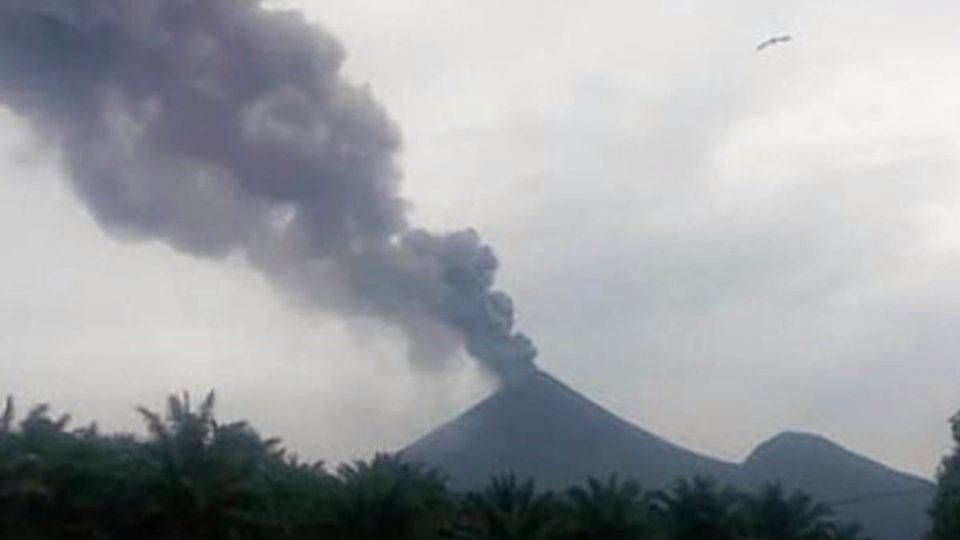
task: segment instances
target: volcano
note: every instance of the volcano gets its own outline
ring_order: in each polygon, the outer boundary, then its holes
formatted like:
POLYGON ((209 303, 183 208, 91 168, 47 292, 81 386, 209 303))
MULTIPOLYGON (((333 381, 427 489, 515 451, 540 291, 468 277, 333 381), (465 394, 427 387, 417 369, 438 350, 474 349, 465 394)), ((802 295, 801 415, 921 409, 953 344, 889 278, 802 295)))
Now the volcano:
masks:
POLYGON ((635 480, 648 489, 667 488, 678 479, 702 475, 749 490, 767 482, 780 481, 790 489, 802 489, 820 501, 833 504, 840 520, 862 525, 865 532, 878 540, 920 540, 928 527, 926 512, 934 489, 929 481, 894 470, 815 435, 785 432, 762 444, 741 464, 712 458, 674 444, 614 415, 541 370, 505 385, 487 399, 402 450, 405 458, 444 470, 454 489, 469 489, 484 485, 492 474, 508 472, 535 479, 542 488, 561 489, 589 478, 614 474, 635 480))
POLYGON ((492 473, 510 472, 532 477, 545 487, 560 488, 578 482, 589 476, 604 476, 614 473, 640 480, 647 486, 665 486, 679 477, 700 474, 726 480, 734 479, 738 470, 737 465, 703 456, 670 443, 614 415, 540 370, 522 380, 509 383, 480 404, 411 445, 403 453, 409 459, 441 468, 450 476, 451 485, 456 488, 468 488, 484 483, 492 473))

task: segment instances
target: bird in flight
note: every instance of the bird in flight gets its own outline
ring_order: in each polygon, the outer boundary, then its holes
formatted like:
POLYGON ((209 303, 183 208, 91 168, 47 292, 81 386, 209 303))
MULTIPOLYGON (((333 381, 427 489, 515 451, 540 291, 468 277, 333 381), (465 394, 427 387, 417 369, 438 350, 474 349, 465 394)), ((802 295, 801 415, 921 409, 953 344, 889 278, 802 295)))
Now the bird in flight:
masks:
POLYGON ((757 51, 762 51, 767 48, 776 45, 792 41, 792 36, 788 35, 782 35, 778 36, 775 36, 765 40, 756 46, 757 51))

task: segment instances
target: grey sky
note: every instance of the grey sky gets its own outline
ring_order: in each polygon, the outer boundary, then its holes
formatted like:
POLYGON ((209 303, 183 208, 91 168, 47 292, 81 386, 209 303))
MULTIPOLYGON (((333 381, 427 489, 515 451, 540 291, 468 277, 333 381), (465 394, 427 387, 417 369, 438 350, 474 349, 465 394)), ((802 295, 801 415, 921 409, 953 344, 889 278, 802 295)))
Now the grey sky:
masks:
MULTIPOLYGON (((960 403, 959 297, 960 212, 960 39, 954 31, 960 8, 948 1, 926 2, 921 10, 896 1, 798 2, 460 2, 425 0, 299 2, 289 0, 338 36, 348 52, 347 70, 353 80, 367 82, 403 131, 404 193, 414 206, 413 222, 435 229, 476 226, 497 249, 503 264, 501 283, 514 295, 521 327, 537 340, 541 365, 616 412, 682 444, 736 460, 760 440, 786 428, 814 430, 896 466, 928 474, 947 445, 946 418, 960 403), (755 43, 785 31, 794 42, 756 54, 755 43)), ((486 386, 468 362, 446 372, 417 373, 405 361, 400 334, 372 323, 353 323, 291 309, 241 263, 195 260, 155 244, 122 244, 102 233, 59 181, 50 151, 5 112, 0 120, 0 245, 9 254, 0 288, 0 388, 121 427, 133 426, 132 404, 159 404, 166 390, 218 388, 224 415, 243 416, 310 456, 341 459, 403 444, 482 395, 486 386)))

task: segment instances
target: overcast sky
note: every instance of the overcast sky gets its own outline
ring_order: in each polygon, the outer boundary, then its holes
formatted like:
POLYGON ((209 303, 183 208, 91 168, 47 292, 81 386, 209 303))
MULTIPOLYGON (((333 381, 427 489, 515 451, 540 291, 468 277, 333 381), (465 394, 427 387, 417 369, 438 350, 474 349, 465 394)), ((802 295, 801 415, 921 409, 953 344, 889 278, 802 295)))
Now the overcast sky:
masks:
MULTIPOLYGON (((370 87, 403 131, 404 192, 416 223, 439 231, 474 226, 497 248, 503 265, 500 282, 516 299, 520 325, 541 348, 539 365, 618 414, 670 440, 722 458, 741 460, 755 444, 785 429, 815 431, 898 468, 929 475, 949 445, 946 420, 960 404, 960 41, 957 2, 932 0, 914 8, 899 0, 581 2, 512 0, 285 0, 272 5, 298 8, 339 37, 348 52, 347 76, 370 87), (782 32, 795 40, 757 54, 755 44, 782 32)), ((400 333, 368 321, 347 321, 291 308, 241 262, 192 259, 160 244, 123 242, 102 232, 62 182, 55 153, 7 111, 0 111, 0 246, 4 254, 0 296, 0 392, 13 392, 24 402, 45 401, 112 429, 134 428, 137 403, 159 407, 167 391, 218 389, 222 417, 245 418, 306 456, 337 461, 402 446, 484 396, 491 388, 468 359, 443 372, 419 372, 405 361, 400 333)))

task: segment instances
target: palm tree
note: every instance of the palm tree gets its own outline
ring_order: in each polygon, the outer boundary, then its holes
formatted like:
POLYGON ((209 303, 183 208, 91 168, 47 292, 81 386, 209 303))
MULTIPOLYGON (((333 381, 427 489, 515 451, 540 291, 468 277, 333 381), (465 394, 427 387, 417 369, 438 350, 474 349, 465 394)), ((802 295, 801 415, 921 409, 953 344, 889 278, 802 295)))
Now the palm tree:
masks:
POLYGON ((12 401, 8 401, 0 426, 0 507, 4 507, 4 523, 17 523, 17 518, 10 519, 10 513, 26 516, 27 528, 21 525, 19 533, 11 536, 29 538, 31 533, 48 540, 69 539, 83 540, 104 538, 105 530, 115 523, 123 508, 116 496, 124 477, 118 470, 110 439, 101 438, 92 430, 67 431, 70 416, 51 417, 49 407, 43 405, 33 408, 14 432, 13 425, 12 401))
POLYGON ((671 491, 655 493, 653 509, 664 538, 668 540, 735 540, 739 537, 742 526, 737 510, 738 495, 730 489, 719 489, 713 480, 702 477, 695 477, 692 481, 680 480, 671 491))
POLYGON ((858 525, 837 525, 835 524, 830 526, 827 538, 830 540, 873 540, 872 538, 862 533, 862 528, 858 525))
POLYGON ((562 525, 557 502, 551 494, 537 494, 533 480, 519 483, 513 474, 493 477, 489 485, 481 492, 468 494, 464 503, 464 521, 457 530, 455 537, 467 540, 542 540, 556 538, 562 525))
POLYGON ((5 401, 5 406, 2 414, 0 414, 0 436, 9 435, 12 433, 15 414, 14 400, 12 395, 8 395, 5 401))
POLYGON ((285 457, 268 462, 263 472, 263 488, 267 505, 264 529, 270 533, 265 536, 271 540, 307 540, 324 538, 329 529, 329 508, 337 481, 324 468, 322 463, 302 463, 295 457, 285 457))
POLYGON ((930 536, 931 540, 953 540, 960 537, 960 411, 950 419, 951 430, 954 442, 954 447, 951 453, 943 458, 937 473, 937 483, 935 496, 929 512, 933 522, 933 526, 930 536))
POLYGON ((58 443, 63 442, 70 438, 67 428, 71 420, 70 415, 64 414, 56 418, 50 417, 51 411, 49 405, 43 404, 34 407, 29 411, 26 418, 20 422, 19 431, 25 446, 30 449, 37 451, 56 447, 58 443))
POLYGON ((801 492, 795 492, 787 496, 780 482, 763 486, 759 494, 752 496, 748 495, 743 498, 743 515, 750 539, 760 540, 829 540, 832 526, 829 520, 832 515, 832 510, 824 504, 816 503, 807 495, 801 492))
POLYGON ((568 490, 567 497, 569 504, 569 517, 572 537, 576 540, 637 540, 649 537, 651 529, 649 500, 644 495, 638 485, 632 481, 620 482, 616 475, 611 475, 605 483, 593 478, 588 479, 586 486, 578 486, 568 490))
POLYGON ((337 469, 336 482, 328 508, 327 522, 329 531, 334 538, 345 540, 422 540, 438 538, 450 519, 450 502, 443 477, 436 469, 426 469, 420 465, 404 462, 399 455, 378 454, 371 460, 342 465, 337 469))
POLYGON ((36 525, 30 518, 34 508, 46 501, 48 494, 41 475, 39 457, 24 448, 22 436, 15 429, 14 403, 12 396, 6 399, 4 410, 0 418, 0 538, 33 538, 38 534, 36 525))
POLYGON ((211 540, 251 538, 258 526, 264 503, 257 475, 268 460, 280 458, 277 439, 264 440, 243 422, 219 425, 213 415, 215 401, 214 393, 210 392, 195 413, 192 409, 189 395, 169 396, 165 419, 141 406, 138 410, 144 418, 151 437, 147 447, 151 460, 145 465, 153 468, 150 490, 155 495, 142 525, 144 534, 174 539, 211 540))

